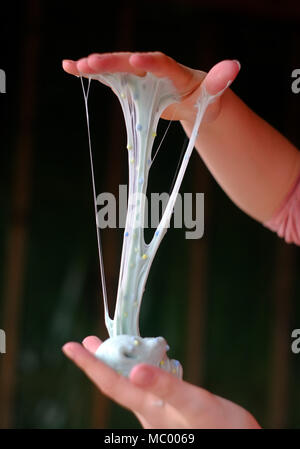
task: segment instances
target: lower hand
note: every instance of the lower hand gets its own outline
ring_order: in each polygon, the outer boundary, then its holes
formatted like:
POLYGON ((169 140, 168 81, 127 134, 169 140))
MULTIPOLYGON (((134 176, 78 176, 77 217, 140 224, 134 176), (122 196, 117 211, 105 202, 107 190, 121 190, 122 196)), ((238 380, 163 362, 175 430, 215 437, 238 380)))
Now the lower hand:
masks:
POLYGON ((85 338, 82 345, 72 342, 66 344, 63 348, 64 353, 85 373, 104 394, 122 406, 132 411, 137 417, 144 428, 149 429, 167 428, 172 429, 191 428, 261 428, 253 416, 243 408, 227 400, 213 394, 201 388, 188 383, 157 367, 145 364, 139 364, 132 369, 129 379, 124 377, 95 357, 94 353, 102 342, 96 337, 92 336, 85 338))

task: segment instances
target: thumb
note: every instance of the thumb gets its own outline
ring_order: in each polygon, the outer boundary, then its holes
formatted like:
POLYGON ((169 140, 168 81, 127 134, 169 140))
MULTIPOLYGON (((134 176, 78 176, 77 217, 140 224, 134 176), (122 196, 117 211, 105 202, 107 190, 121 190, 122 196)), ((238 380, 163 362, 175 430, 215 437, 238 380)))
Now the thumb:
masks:
POLYGON ((224 90, 232 83, 237 76, 240 70, 241 66, 238 60, 224 60, 215 65, 208 73, 203 82, 204 87, 205 87, 207 92, 211 95, 215 95, 224 90))
POLYGON ((204 389, 197 387, 182 380, 162 369, 151 365, 143 364, 139 364, 132 369, 129 378, 132 383, 146 391, 153 394, 163 401, 168 403, 176 409, 181 411, 183 413, 189 413, 194 408, 195 398, 197 398, 197 403, 198 407, 207 407, 211 402, 213 395, 204 389))

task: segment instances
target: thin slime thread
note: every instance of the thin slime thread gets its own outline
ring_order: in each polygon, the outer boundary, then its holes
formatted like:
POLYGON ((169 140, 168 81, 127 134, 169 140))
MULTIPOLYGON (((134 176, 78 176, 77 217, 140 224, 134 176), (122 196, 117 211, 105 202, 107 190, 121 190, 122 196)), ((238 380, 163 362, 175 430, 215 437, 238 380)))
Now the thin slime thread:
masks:
POLYGON ((172 118, 170 119, 166 129, 161 140, 157 149, 151 161, 151 167, 159 151, 164 140, 172 122, 178 107, 178 105, 176 105, 174 109, 174 111, 172 115, 172 118))
POLYGON ((170 190, 169 191, 169 196, 170 196, 174 186, 181 164, 182 161, 187 147, 188 141, 189 140, 187 136, 185 137, 185 141, 182 147, 179 159, 175 173, 175 174, 172 181, 170 190))
POLYGON ((93 160, 91 139, 90 132, 89 116, 88 107, 88 99, 91 81, 89 77, 87 90, 85 90, 82 75, 80 77, 84 98, 86 117, 88 136, 89 154, 91 173, 93 194, 93 198, 95 218, 96 229, 98 250, 99 263, 101 280, 103 297, 104 301, 104 308, 106 316, 109 318, 107 296, 106 282, 105 278, 104 265, 102 253, 102 247, 101 243, 100 232, 97 222, 97 215, 96 192, 95 184, 94 167, 93 160))

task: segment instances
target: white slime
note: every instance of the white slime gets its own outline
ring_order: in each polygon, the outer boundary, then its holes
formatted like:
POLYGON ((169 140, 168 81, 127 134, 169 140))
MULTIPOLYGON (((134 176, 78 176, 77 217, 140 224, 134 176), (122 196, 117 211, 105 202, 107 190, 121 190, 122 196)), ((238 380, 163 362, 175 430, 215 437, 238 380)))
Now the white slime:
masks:
MULTIPOLYGON (((207 106, 223 93, 230 83, 216 95, 209 95, 202 84, 199 98, 195 105, 197 112, 194 127, 171 194, 163 215, 150 243, 146 244, 144 238, 143 218, 145 214, 145 203, 142 199, 146 195, 149 171, 152 163, 152 148, 160 116, 167 106, 180 101, 180 96, 171 82, 165 78, 158 78, 148 72, 143 78, 127 73, 106 73, 93 75, 81 74, 90 80, 95 79, 111 87, 121 103, 126 125, 129 169, 129 197, 121 260, 119 280, 114 318, 109 316, 100 243, 98 234, 98 244, 104 301, 105 323, 110 337, 100 345, 95 354, 100 359, 125 376, 128 376, 133 366, 142 362, 158 366, 182 379, 182 367, 178 361, 169 359, 165 353, 170 349, 163 337, 151 338, 141 338, 139 330, 139 314, 143 293, 150 268, 159 245, 168 228, 178 192, 196 140, 199 128, 207 106)), ((84 93, 88 127, 89 132, 88 101, 89 88, 84 93)), ((92 166, 94 200, 96 206, 96 199, 93 170, 92 166)), ((90 135, 89 133, 90 155, 91 151, 90 135)))

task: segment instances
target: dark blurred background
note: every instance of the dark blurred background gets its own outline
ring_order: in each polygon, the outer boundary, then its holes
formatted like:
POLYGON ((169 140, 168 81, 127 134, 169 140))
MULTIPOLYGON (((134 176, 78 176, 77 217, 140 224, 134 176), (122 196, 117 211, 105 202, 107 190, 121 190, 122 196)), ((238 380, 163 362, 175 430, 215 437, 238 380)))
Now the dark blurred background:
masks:
MULTIPOLYGON (((84 2, 31 0, 23 2, 7 2, 1 6, 1 41, 0 68, 6 71, 8 93, 0 95, 1 118, 0 227, 0 328, 7 332, 7 353, 0 355, 0 428, 140 428, 139 424, 132 414, 103 397, 82 373, 62 355, 61 346, 69 340, 81 341, 87 335, 96 334, 105 339, 107 334, 103 324, 103 309, 98 266, 84 106, 79 80, 64 73, 60 65, 63 58, 76 59, 94 52, 123 51, 163 51, 185 65, 207 71, 218 61, 228 58, 241 60, 242 70, 232 88, 247 104, 296 144, 300 145, 299 111, 300 98, 291 92, 291 71, 300 66, 300 7, 297 1, 164 1, 84 2)), ((263 427, 300 427, 300 357, 291 352, 291 331, 300 327, 299 249, 286 243, 240 211, 224 194, 195 152, 188 168, 181 191, 205 193, 205 234, 201 240, 184 240, 184 230, 171 229, 163 241, 151 270, 141 310, 141 336, 165 336, 171 347, 169 354, 182 362, 186 380, 240 404, 252 412, 263 427)), ((94 82, 91 89, 90 110, 98 193, 108 191, 117 194, 119 184, 127 184, 127 165, 125 128, 118 101, 109 89, 94 82)), ((184 139, 184 133, 179 124, 173 122, 154 166, 150 187, 156 191, 169 191, 184 139)), ((102 233, 110 310, 113 310, 118 278, 122 230, 106 230, 102 233)), ((160 126, 160 137, 166 125, 164 121, 160 126)))

